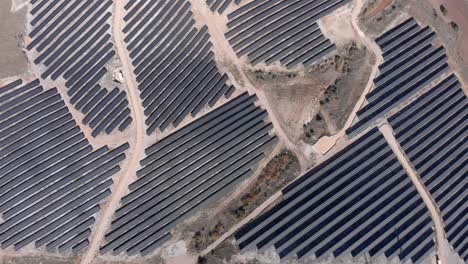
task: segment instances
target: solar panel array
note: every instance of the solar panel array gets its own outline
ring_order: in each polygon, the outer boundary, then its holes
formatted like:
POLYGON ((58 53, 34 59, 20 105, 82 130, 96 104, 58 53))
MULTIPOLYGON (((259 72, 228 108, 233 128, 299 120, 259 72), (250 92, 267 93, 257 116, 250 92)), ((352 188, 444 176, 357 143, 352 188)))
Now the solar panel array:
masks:
POLYGON ((237 4, 238 6, 241 1, 242 0, 206 0, 206 3, 212 12, 217 12, 220 14, 224 13, 225 10, 233 3, 237 4))
POLYGON ((193 213, 205 207, 214 200, 225 194, 241 181, 246 179, 253 173, 253 169, 265 156, 264 152, 276 144, 277 138, 269 134, 273 126, 263 120, 267 117, 266 111, 255 105, 256 97, 244 93, 164 138, 146 150, 146 157, 141 162, 142 169, 137 172, 138 179, 130 185, 130 193, 121 200, 122 205, 116 212, 110 231, 106 236, 107 243, 100 249, 103 254, 112 250, 115 255, 125 251, 130 255, 138 253, 145 256, 171 238, 170 231, 174 226, 190 217, 193 213))
POLYGON ((43 90, 38 80, 25 84, 18 80, 0 89, 0 211, 3 220, 0 224, 0 241, 2 249, 12 246, 17 250, 35 242, 35 246, 39 248, 46 244, 46 250, 63 252, 69 250, 76 252, 87 246, 92 224, 95 220, 94 216, 99 210, 99 203, 109 196, 112 183, 112 176, 120 170, 119 163, 126 158, 124 152, 128 147, 127 143, 111 150, 107 146, 94 150, 85 137, 71 115, 56 89, 43 90))
POLYGON ((235 234, 235 238, 242 251, 255 247, 261 251, 273 245, 282 259, 295 255, 299 258, 316 255, 317 259, 331 254, 335 257, 351 253, 354 258, 367 253, 373 257, 383 254, 388 258, 397 256, 402 262, 410 260, 417 264, 426 256, 434 252, 434 235, 432 229, 432 221, 428 211, 410 179, 380 132, 376 127, 340 152, 311 170, 283 190, 284 200, 246 225, 235 234))
POLYGON ((381 47, 383 53, 384 63, 379 66, 380 74, 374 80, 375 87, 371 92, 366 95, 367 104, 357 112, 359 121, 346 131, 349 136, 353 136, 357 134, 390 110, 413 95, 428 84, 438 78, 450 68, 447 62, 447 57, 443 47, 434 47, 430 42, 437 36, 430 27, 420 27, 412 17, 385 33, 376 39, 377 44, 381 47))
POLYGON ((160 0, 140 1, 135 4, 127 3, 128 11, 124 18, 127 24, 123 30, 126 35, 125 40, 134 68, 134 72, 145 111, 148 136, 158 128, 161 132, 171 125, 178 126, 187 115, 195 116, 207 105, 212 106, 224 95, 228 98, 233 92, 235 87, 225 84, 228 78, 226 74, 220 74, 213 58, 212 45, 209 40, 210 37, 206 26, 196 29, 189 2, 185 0, 169 1, 160 0))
POLYGON ((239 58, 246 55, 253 65, 263 62, 268 65, 278 61, 289 69, 300 64, 308 66, 335 50, 335 45, 325 38, 317 24, 317 20, 349 2, 349 0, 272 0, 265 1, 258 0, 247 3, 228 15, 229 21, 227 25, 229 30, 225 35, 239 58))
POLYGON ((467 152, 468 146, 467 142, 468 136, 468 99, 455 76, 451 75, 433 87, 427 92, 389 119, 389 121, 395 132, 396 137, 417 171, 428 190, 432 195, 440 210, 445 224, 445 230, 450 243, 464 261, 468 261, 468 209, 467 205, 468 197, 467 152))
POLYGON ((30 41, 26 47, 33 55, 35 64, 41 66, 42 72, 41 78, 55 80, 61 76, 66 80, 65 85, 68 89, 68 95, 75 108, 85 115, 83 123, 93 129, 92 133, 94 137, 103 132, 110 134, 117 128, 122 132, 131 122, 130 111, 126 97, 126 92, 116 88, 110 91, 99 85, 100 80, 104 78, 107 73, 106 64, 112 60, 115 54, 111 40, 110 25, 112 0, 91 0, 79 1, 57 0, 52 1, 44 0, 31 1, 29 37, 30 41))

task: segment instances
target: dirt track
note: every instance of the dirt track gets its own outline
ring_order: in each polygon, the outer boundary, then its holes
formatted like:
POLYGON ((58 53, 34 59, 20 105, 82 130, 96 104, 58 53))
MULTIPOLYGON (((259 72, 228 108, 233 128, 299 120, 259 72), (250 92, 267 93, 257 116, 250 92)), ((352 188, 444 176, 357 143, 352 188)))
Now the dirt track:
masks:
POLYGON ((110 225, 113 214, 118 207, 121 198, 128 188, 129 181, 135 173, 144 150, 144 139, 145 135, 144 128, 144 116, 136 85, 126 51, 121 34, 121 21, 123 20, 124 4, 124 0, 114 0, 113 25, 113 31, 114 43, 117 49, 118 55, 123 66, 123 73, 128 89, 128 94, 133 115, 133 124, 136 128, 135 139, 133 145, 127 155, 128 160, 124 169, 121 177, 115 181, 111 197, 107 202, 107 207, 103 209, 94 231, 88 251, 80 263, 85 264, 90 264, 98 251, 104 237, 105 233, 110 225))
POLYGON ((202 23, 208 26, 209 31, 215 52, 216 59, 221 62, 226 61, 231 61, 235 66, 240 75, 241 81, 243 83, 242 88, 240 83, 236 83, 236 87, 246 90, 251 94, 255 93, 261 106, 268 111, 269 121, 273 123, 275 129, 275 133, 282 141, 299 159, 302 166, 310 163, 310 159, 306 156, 301 148, 293 143, 280 126, 280 122, 271 109, 272 107, 265 94, 262 90, 254 86, 246 75, 243 69, 243 61, 237 57, 234 51, 227 40, 224 35, 226 18, 211 12, 207 6, 205 0, 190 0, 195 19, 200 23, 202 23))
POLYGON ((444 225, 439 211, 435 203, 411 164, 395 138, 393 134, 393 130, 389 124, 385 124, 378 128, 382 133, 396 156, 411 179, 417 190, 430 212, 435 228, 438 255, 442 264, 446 264, 445 239, 444 225))
POLYGON ((358 18, 364 4, 364 0, 356 0, 355 5, 352 12, 351 23, 356 36, 363 45, 374 54, 376 58, 370 75, 366 86, 360 98, 351 112, 345 124, 341 130, 332 137, 323 137, 314 145, 314 149, 315 149, 320 153, 324 154, 330 150, 334 146, 337 141, 345 136, 345 132, 352 124, 354 119, 356 118, 357 112, 362 106, 364 104, 365 98, 374 85, 373 80, 377 76, 378 72, 378 67, 383 61, 382 53, 381 50, 375 42, 365 35, 358 24, 359 18, 358 18))
MULTIPOLYGON (((345 130, 350 127, 353 121, 356 116, 356 112, 360 109, 365 99, 365 95, 369 92, 373 85, 373 80, 378 72, 378 65, 383 61, 380 48, 376 44, 375 42, 370 39, 363 33, 358 24, 358 17, 363 5, 363 0, 357 0, 352 15, 352 24, 357 36, 365 46, 375 54, 377 58, 365 89, 361 96, 360 100, 357 102, 353 110, 345 124, 344 128, 332 137, 321 137, 324 141, 332 139, 328 143, 321 140, 313 147, 316 148, 318 144, 330 144, 324 147, 329 149, 334 145, 336 141, 345 135, 345 130)), ((260 206, 247 217, 227 232, 219 239, 205 250, 201 255, 207 254, 223 241, 228 238, 247 222, 256 217, 279 197, 281 196, 281 189, 260 206)), ((266 98, 261 102, 266 101, 268 104, 266 98)), ((199 0, 193 0, 193 2, 197 2, 199 0)), ((268 115, 271 115, 270 111, 268 115)))

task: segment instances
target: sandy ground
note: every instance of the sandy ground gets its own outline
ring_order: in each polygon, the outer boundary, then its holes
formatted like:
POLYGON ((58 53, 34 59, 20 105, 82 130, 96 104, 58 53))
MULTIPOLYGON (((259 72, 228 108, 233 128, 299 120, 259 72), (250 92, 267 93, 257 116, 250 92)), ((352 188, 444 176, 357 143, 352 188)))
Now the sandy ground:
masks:
POLYGON ((439 10, 441 4, 445 6, 447 10, 447 17, 444 17, 447 22, 454 21, 459 26, 460 32, 459 31, 460 36, 458 39, 458 46, 463 57, 464 62, 468 65, 468 44, 467 46, 468 40, 468 2, 465 0, 429 0, 435 9, 439 10))
POLYGON ((444 224, 442 219, 441 214, 435 202, 418 175, 416 171, 394 136, 393 130, 389 124, 385 124, 379 127, 387 142, 397 157, 400 163, 406 171, 408 175, 411 179, 421 197, 429 210, 432 219, 434 224, 436 236, 437 249, 441 264, 447 264, 446 257, 446 252, 444 224))
POLYGON ((87 253, 81 261, 82 264, 88 264, 92 262, 95 255, 98 251, 105 234, 111 222, 113 214, 118 207, 122 196, 128 191, 128 185, 139 166, 139 162, 143 156, 145 147, 144 142, 145 134, 143 109, 139 98, 138 91, 131 68, 127 53, 123 43, 123 38, 121 32, 125 1, 123 0, 114 0, 113 24, 113 31, 114 43, 123 66, 123 73, 128 89, 128 95, 133 116, 133 121, 132 125, 136 128, 135 135, 135 141, 131 146, 131 150, 127 157, 127 161, 122 171, 121 177, 115 182, 112 194, 110 198, 107 202, 106 208, 101 208, 101 216, 95 227, 89 248, 87 253))
POLYGON ((25 33, 25 17, 26 11, 24 8, 15 12, 11 11, 10 7, 12 7, 12 0, 0 0, 0 17, 1 21, 0 26, 0 78, 3 78, 20 74, 25 73, 28 68, 27 60, 22 48, 22 37, 25 33))

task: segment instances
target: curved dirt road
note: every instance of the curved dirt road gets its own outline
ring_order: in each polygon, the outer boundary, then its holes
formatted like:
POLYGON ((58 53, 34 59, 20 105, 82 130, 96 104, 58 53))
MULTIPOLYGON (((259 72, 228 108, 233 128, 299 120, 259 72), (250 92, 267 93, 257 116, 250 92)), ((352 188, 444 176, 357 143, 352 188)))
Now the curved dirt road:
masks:
POLYGON ((393 134, 393 130, 389 124, 385 124, 378 128, 384 136, 387 142, 391 148, 412 181, 416 188, 419 194, 423 200, 431 215, 434 224, 436 236, 437 249, 440 260, 442 264, 446 264, 445 239, 445 234, 443 221, 440 215, 440 213, 432 197, 426 189, 420 178, 417 174, 415 170, 398 142, 395 138, 393 134))
POLYGON ((116 47, 118 55, 123 66, 123 73, 128 90, 128 94, 133 115, 133 125, 136 129, 135 138, 130 150, 127 155, 128 160, 124 169, 119 179, 114 183, 112 195, 108 201, 107 207, 103 209, 94 231, 90 245, 86 254, 81 261, 82 264, 90 264, 98 251, 105 234, 111 222, 113 214, 118 207, 121 198, 128 187, 129 181, 133 175, 134 175, 144 149, 144 139, 145 135, 144 126, 144 116, 137 88, 133 76, 132 71, 125 47, 122 41, 121 30, 121 21, 123 20, 124 4, 124 0, 114 0, 113 21, 113 31, 114 43, 116 47))
POLYGON ((354 6, 352 11, 351 20, 352 27, 356 34, 356 36, 360 41, 370 52, 374 54, 375 60, 372 70, 365 88, 362 93, 361 96, 355 105, 344 125, 343 128, 334 135, 330 137, 323 137, 314 145, 314 149, 315 149, 324 155, 329 150, 335 145, 336 141, 345 136, 345 132, 352 124, 357 115, 357 111, 361 108, 365 100, 366 96, 372 88, 374 84, 373 80, 377 75, 379 71, 378 66, 383 63, 383 59, 381 50, 377 44, 372 40, 366 36, 359 26, 358 22, 359 18, 364 2, 363 0, 355 0, 354 6))
MULTIPOLYGON (((272 107, 263 90, 256 87, 251 83, 244 71, 241 60, 237 56, 233 49, 224 35, 226 21, 219 15, 210 11, 204 0, 189 0, 192 5, 192 11, 196 20, 201 23, 207 25, 210 35, 210 39, 216 52, 215 51, 215 56, 225 57, 227 60, 232 62, 236 68, 244 84, 244 86, 237 82, 235 82, 237 88, 242 88, 252 94, 256 94, 258 100, 263 108, 267 110, 270 121, 274 126, 275 133, 282 141, 299 159, 302 167, 304 167, 311 162, 310 158, 303 152, 302 148, 291 141, 291 140, 281 126, 281 123, 274 113, 271 109, 272 107)), ((236 81, 235 78, 230 78, 231 81, 236 81)), ((216 58, 221 61, 225 58, 216 58)))
MULTIPOLYGON (((364 102, 365 97, 372 87, 373 85, 373 80, 378 72, 378 67, 383 60, 381 55, 381 51, 374 41, 368 38, 362 31, 358 25, 358 17, 363 5, 363 0, 356 0, 355 6, 353 10, 351 23, 357 35, 357 36, 368 49, 375 54, 376 60, 366 86, 360 98, 346 122, 344 128, 339 131, 338 133, 331 137, 322 137, 323 140, 332 140, 331 148, 337 140, 345 135, 345 130, 350 127, 356 115, 356 113, 361 107, 364 102)), ((281 197, 282 191, 280 190, 263 203, 244 219, 233 227, 220 238, 213 243, 206 249, 202 253, 201 255, 205 255, 215 248, 223 241, 228 238, 246 223, 260 214, 271 204, 277 199, 281 197)), ((289 141, 286 135, 282 130, 278 130, 279 123, 273 117, 273 122, 277 133, 280 132, 280 136, 283 140, 288 148, 295 150, 297 152, 302 151, 289 141)), ((254 90, 266 107, 270 107, 263 93, 259 92, 258 89, 254 90)), ((242 77, 247 85, 251 85, 247 78, 244 74, 242 77)), ((242 70, 238 64, 236 65, 242 74, 242 70)), ((320 140, 314 147, 316 149, 317 144, 321 144, 320 140)), ((269 116, 272 116, 272 114, 269 110, 269 116)), ((191 2, 196 2, 199 0, 194 0, 191 2)), ((306 155, 300 155, 304 158, 306 155)))

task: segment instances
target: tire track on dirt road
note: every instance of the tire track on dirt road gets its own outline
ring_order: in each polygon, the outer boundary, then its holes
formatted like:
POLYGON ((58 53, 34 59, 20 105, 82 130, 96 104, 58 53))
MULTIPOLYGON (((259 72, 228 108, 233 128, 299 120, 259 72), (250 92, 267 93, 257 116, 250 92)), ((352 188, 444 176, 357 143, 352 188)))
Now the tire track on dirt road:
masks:
POLYGON ((133 175, 135 175, 141 157, 143 153, 145 132, 144 127, 144 115, 137 88, 133 76, 132 70, 123 41, 121 34, 123 16, 124 10, 124 0, 114 0, 113 15, 113 32, 114 42, 119 57, 123 67, 123 73, 128 90, 128 94, 133 115, 133 124, 136 128, 134 141, 132 147, 127 156, 127 162, 124 170, 119 179, 114 183, 112 195, 107 202, 107 207, 102 209, 102 213, 95 227, 89 248, 87 252, 80 263, 84 264, 90 264, 99 250, 101 243, 104 238, 105 233, 111 222, 113 214, 118 207, 121 198, 126 191, 133 175))

